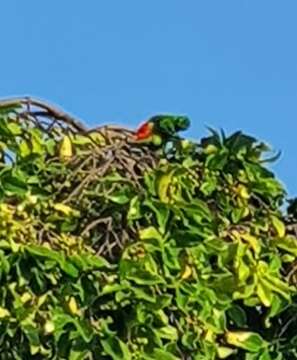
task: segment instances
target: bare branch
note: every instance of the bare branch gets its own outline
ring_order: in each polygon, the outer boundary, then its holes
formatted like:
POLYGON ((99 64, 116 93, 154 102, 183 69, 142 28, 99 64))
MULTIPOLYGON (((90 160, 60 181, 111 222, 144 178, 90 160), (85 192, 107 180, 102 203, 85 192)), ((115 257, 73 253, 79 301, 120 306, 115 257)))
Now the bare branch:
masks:
POLYGON ((53 105, 49 104, 45 101, 30 97, 24 96, 26 97, 20 97, 8 99, 0 100, 0 107, 19 106, 17 105, 25 106, 27 112, 31 112, 31 107, 34 107, 45 110, 38 114, 41 116, 49 116, 57 120, 60 120, 74 128, 76 131, 83 132, 87 132, 88 130, 82 122, 64 111, 53 105))

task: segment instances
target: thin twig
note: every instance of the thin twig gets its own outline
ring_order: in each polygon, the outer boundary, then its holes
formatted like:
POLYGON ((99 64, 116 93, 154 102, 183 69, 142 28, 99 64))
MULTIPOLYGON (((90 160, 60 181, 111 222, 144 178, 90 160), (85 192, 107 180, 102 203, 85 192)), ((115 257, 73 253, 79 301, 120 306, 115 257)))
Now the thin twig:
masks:
POLYGON ((94 220, 86 226, 84 230, 81 232, 80 236, 83 237, 87 234, 95 227, 98 225, 103 223, 108 225, 109 224, 112 222, 112 217, 110 216, 108 217, 103 218, 99 218, 95 220, 94 220))
POLYGON ((18 97, 4 100, 0 100, 0 108, 3 107, 22 105, 26 106, 27 112, 31 112, 30 111, 31 106, 37 107, 43 109, 47 111, 49 116, 52 116, 57 119, 62 121, 71 126, 76 130, 82 132, 87 132, 88 129, 84 126, 82 122, 60 109, 55 106, 48 103, 42 100, 26 96, 24 97, 18 97))

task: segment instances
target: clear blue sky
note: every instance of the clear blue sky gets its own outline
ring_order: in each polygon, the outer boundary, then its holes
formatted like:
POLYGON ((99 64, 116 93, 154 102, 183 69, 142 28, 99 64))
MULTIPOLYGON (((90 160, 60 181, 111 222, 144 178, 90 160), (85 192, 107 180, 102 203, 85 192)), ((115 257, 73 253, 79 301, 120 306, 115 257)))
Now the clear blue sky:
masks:
POLYGON ((283 150, 283 156, 274 167, 292 195, 297 193, 296 179, 297 175, 297 21, 297 0, 291 0, 203 0, 104 0, 68 1, 6 0, 1 3, 1 21, 0 96, 29 94, 43 98, 60 105, 91 125, 103 123, 117 123, 134 126, 150 115, 161 112, 186 113, 191 117, 193 124, 189 136, 196 138, 206 134, 205 125, 222 128, 229 132, 241 129, 269 142, 274 148, 283 150))

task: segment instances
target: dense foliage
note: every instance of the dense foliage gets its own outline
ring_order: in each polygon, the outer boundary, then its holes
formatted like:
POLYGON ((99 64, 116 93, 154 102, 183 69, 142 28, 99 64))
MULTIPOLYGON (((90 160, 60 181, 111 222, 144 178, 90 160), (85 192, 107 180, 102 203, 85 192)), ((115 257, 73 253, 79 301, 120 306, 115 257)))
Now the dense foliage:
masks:
POLYGON ((133 142, 131 133, 123 129, 104 127, 89 131, 75 125, 67 118, 46 108, 41 110, 28 101, 5 102, 0 109, 0 359, 103 359, 208 360, 221 359, 276 360, 297 358, 295 262, 297 251, 294 211, 289 216, 283 214, 286 194, 281 184, 267 168, 263 157, 269 149, 255 139, 238 132, 230 136, 213 132, 198 143, 182 140, 158 149, 133 142))

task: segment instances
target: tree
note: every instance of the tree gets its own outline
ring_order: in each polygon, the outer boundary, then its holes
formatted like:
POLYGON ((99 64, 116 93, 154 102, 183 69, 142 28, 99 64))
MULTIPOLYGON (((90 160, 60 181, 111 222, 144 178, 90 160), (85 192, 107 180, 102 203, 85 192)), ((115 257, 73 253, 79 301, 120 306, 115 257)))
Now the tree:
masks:
POLYGON ((297 246, 294 205, 291 201, 288 214, 283 211, 286 199, 285 190, 265 164, 266 145, 238 131, 230 136, 211 130, 211 134, 197 143, 182 139, 159 149, 135 141, 131 130, 108 126, 89 129, 62 111, 35 99, 23 98, 0 102, 0 351, 0 359, 166 359, 204 360, 225 359, 267 360, 296 359, 296 273, 297 246))

